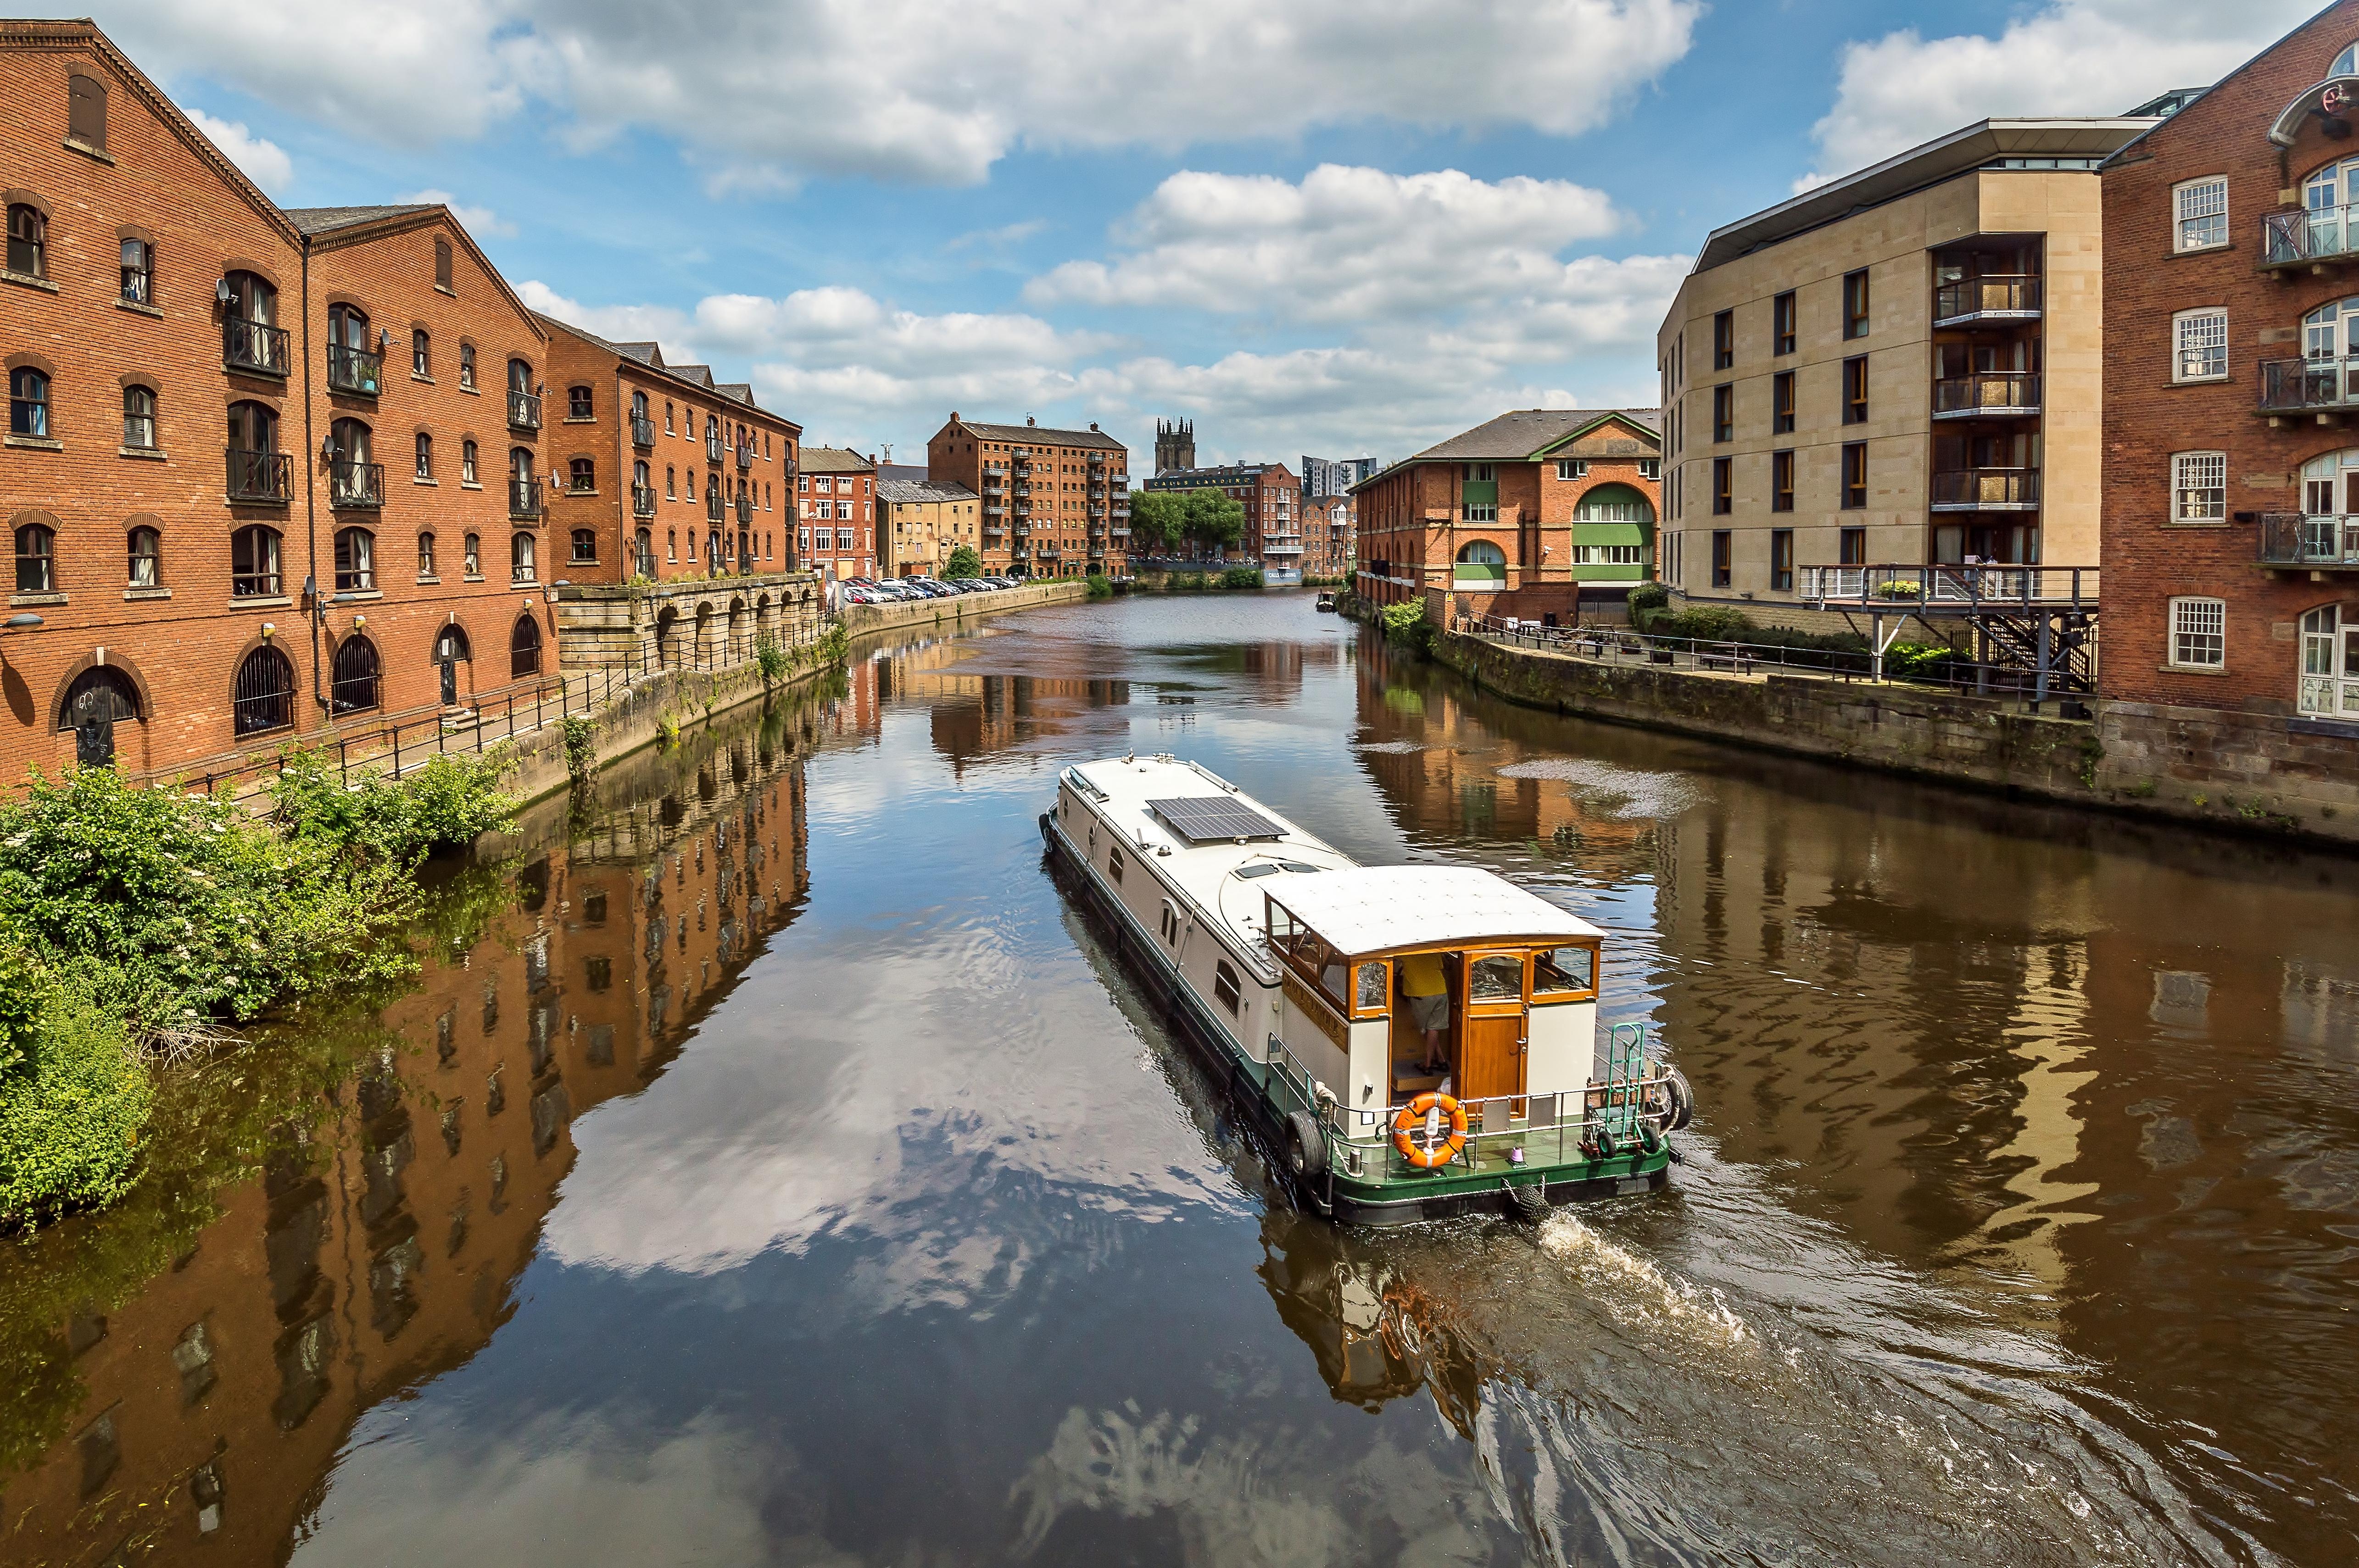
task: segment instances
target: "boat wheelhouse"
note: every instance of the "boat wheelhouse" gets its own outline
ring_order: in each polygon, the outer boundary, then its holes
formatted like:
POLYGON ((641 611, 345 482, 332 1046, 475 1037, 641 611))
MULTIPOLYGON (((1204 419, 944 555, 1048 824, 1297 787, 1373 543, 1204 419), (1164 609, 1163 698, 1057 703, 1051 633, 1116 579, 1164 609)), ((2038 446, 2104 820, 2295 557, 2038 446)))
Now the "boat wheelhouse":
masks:
POLYGON ((1671 1156, 1664 1134, 1683 1125, 1693 1103, 1683 1076, 1648 1056, 1645 1026, 1621 1023, 1600 1034, 1597 1019, 1603 932, 1488 871, 1452 866, 1362 867, 1196 763, 1159 755, 1069 766, 1041 827, 1049 849, 1151 991, 1175 1012, 1214 1071, 1251 1108, 1313 1204, 1341 1218, 1385 1223, 1642 1191, 1663 1184, 1671 1156))

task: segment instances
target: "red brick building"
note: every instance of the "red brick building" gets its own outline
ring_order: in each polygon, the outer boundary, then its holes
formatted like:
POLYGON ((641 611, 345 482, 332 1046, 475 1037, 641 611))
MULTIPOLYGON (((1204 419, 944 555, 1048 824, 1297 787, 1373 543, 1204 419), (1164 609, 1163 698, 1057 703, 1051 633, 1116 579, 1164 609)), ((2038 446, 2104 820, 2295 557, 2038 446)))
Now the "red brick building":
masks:
POLYGON ((569 581, 605 583, 780 573, 798 569, 794 499, 801 427, 755 403, 750 384, 716 383, 707 365, 669 365, 656 342, 613 343, 545 315, 538 318, 550 341, 550 535, 564 550, 560 572, 569 581))
POLYGON ((2199 784, 2206 778, 2301 794, 2295 779, 2359 773, 2359 184, 2351 122, 2359 115, 2359 0, 2335 4, 2116 152, 2104 163, 2104 461, 2102 523, 2104 735, 2110 769, 2199 784))
POLYGON ((805 449, 796 495, 798 554, 810 568, 834 581, 877 577, 880 557, 877 545, 876 462, 855 452, 841 449, 810 448, 805 449), (801 556, 807 533, 809 555, 801 556))
POLYGON ((1349 578, 1354 551, 1354 503, 1349 495, 1303 496, 1300 521, 1304 550, 1301 564, 1307 577, 1341 579, 1349 578))
POLYGON ((1632 587, 1656 575, 1656 525, 1661 504, 1659 413, 1654 409, 1514 411, 1393 465, 1354 488, 1358 562, 1353 587, 1379 605, 1423 597, 1439 618, 1478 613, 1570 622, 1586 606, 1593 611, 1621 606, 1632 587))
POLYGON ((1245 525, 1239 541, 1224 552, 1224 557, 1281 572, 1301 571, 1305 548, 1300 513, 1301 481, 1282 463, 1245 463, 1206 468, 1191 468, 1160 471, 1146 481, 1145 489, 1157 492, 1183 492, 1215 488, 1245 507, 1245 525))
POLYGON ((1092 424, 1086 431, 965 422, 955 410, 928 446, 928 478, 961 485, 983 496, 982 557, 985 574, 1032 577, 1123 575, 1127 569, 1129 512, 1126 447, 1092 424))

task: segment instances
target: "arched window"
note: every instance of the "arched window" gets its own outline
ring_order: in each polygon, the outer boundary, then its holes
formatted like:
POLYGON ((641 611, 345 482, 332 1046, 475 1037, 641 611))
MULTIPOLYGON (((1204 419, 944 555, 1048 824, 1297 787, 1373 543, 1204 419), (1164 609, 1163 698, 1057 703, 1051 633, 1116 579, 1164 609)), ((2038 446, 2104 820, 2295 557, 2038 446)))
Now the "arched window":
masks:
POLYGON ((438 287, 446 290, 451 289, 453 285, 453 253, 451 242, 439 236, 434 241, 435 280, 438 287))
POLYGON ((536 541, 533 534, 519 532, 513 535, 511 551, 512 582, 519 584, 534 582, 537 577, 536 559, 536 541))
POLYGON ((474 391, 476 383, 476 351, 473 344, 462 341, 460 351, 460 386, 462 391, 474 391))
POLYGON ((147 589, 162 587, 160 567, 160 536, 157 528, 142 525, 130 530, 127 536, 127 588, 134 589, 147 589))
POLYGON ((647 487, 647 465, 643 462, 636 462, 631 465, 631 489, 644 492, 647 487))
POLYGON ((462 440, 462 482, 468 484, 479 483, 478 468, 478 451, 476 443, 473 439, 462 440))
POLYGON ((331 710, 337 714, 372 709, 379 707, 380 658, 373 643, 364 635, 355 633, 345 638, 336 648, 332 664, 331 710))
POLYGON ((10 432, 15 435, 45 438, 50 435, 49 406, 49 377, 31 366, 20 366, 10 372, 10 432))
POLYGON ((126 237, 119 241, 121 297, 125 303, 152 306, 154 254, 153 246, 141 239, 126 237))
POLYGON ((232 535, 232 592, 234 597, 277 597, 282 595, 281 537, 277 530, 262 525, 252 525, 238 529, 232 535))
POLYGON ((2359 447, 2319 455, 2303 465, 2302 511, 2312 517, 2336 517, 2359 514, 2359 447))
POLYGON ((295 676, 291 660, 277 648, 266 644, 250 652, 237 667, 234 695, 234 733, 240 738, 292 725, 294 715, 295 676))
POLYGON ((124 388, 124 422, 123 446, 140 450, 152 450, 158 449, 157 397, 152 388, 134 384, 124 388))
POLYGON ((429 333, 423 330, 413 329, 412 340, 413 376, 421 379, 430 379, 431 371, 430 357, 430 341, 429 333))
POLYGON ((649 404, 647 394, 643 391, 635 391, 633 395, 632 406, 632 416, 636 422, 647 419, 649 404))
POLYGON ((54 553, 55 536, 53 529, 39 524, 27 524, 16 529, 16 592, 22 594, 44 594, 55 592, 56 576, 54 553))
POLYGON ((653 578, 656 566, 652 550, 652 534, 649 528, 640 527, 635 533, 636 569, 639 576, 653 578))
POLYGON ((678 496, 676 475, 676 469, 668 465, 665 490, 666 500, 676 500, 678 496))
POLYGON ((233 270, 226 275, 229 296, 225 309, 233 319, 259 326, 274 326, 276 314, 276 288, 266 280, 251 271, 233 270))
POLYGON ((597 558, 594 531, 585 528, 577 528, 571 532, 571 561, 575 564, 588 563, 594 564, 597 558))
POLYGON ((1576 508, 1575 520, 1581 522, 1651 524, 1655 520, 1653 508, 1642 492, 1628 484, 1601 484, 1583 494, 1576 508))
POLYGON ((463 572, 466 577, 473 579, 481 579, 482 574, 480 535, 470 531, 463 537, 463 572))
POLYGON ((541 663, 542 636, 536 619, 528 612, 518 617, 511 634, 511 678, 519 678, 539 673, 541 663))
POLYGON ((433 477, 432 461, 432 438, 429 433, 419 432, 415 439, 415 453, 416 477, 420 480, 429 480, 433 477))
POLYGON ((1459 564, 1505 568, 1506 562, 1505 551, 1496 544, 1486 540, 1476 540, 1469 543, 1458 552, 1456 559, 1459 564))
POLYGON ((577 457, 569 460, 570 490, 576 493, 590 493, 595 491, 594 460, 585 457, 577 457))
POLYGON ((382 503, 382 470, 373 460, 373 436, 370 427, 357 419, 347 417, 332 421, 330 438, 332 454, 329 470, 332 506, 376 506, 382 503))
POLYGON ((667 531, 667 560, 673 562, 678 562, 678 533, 676 529, 667 531))
POLYGON ((46 219, 38 209, 27 203, 11 204, 6 210, 7 235, 6 264, 8 270, 24 276, 45 277, 46 250, 46 219))
POLYGON ((2359 719, 2359 617, 2343 615, 2337 604, 2327 604, 2307 613, 2300 619, 2301 663, 2297 708, 2304 714, 2340 719, 2359 719))
POLYGON ((376 586, 374 574, 374 535, 367 529, 346 528, 337 532, 334 537, 335 586, 338 592, 374 591, 376 586))
POLYGON ((94 78, 78 71, 69 73, 69 138, 88 147, 104 151, 106 144, 107 118, 107 97, 105 86, 94 78))
POLYGON ((431 656, 432 662, 438 665, 472 662, 471 645, 463 627, 448 623, 438 633, 431 656))
POLYGON ((532 368, 528 362, 521 360, 513 359, 508 362, 507 374, 509 390, 529 394, 532 383, 532 368))
POLYGON ((1216 962, 1215 983, 1216 997, 1227 1011, 1235 1015, 1239 1013, 1241 1002, 1241 984, 1236 971, 1228 962, 1223 960, 1216 962))
POLYGON ((435 536, 432 532, 423 532, 419 535, 418 553, 418 575, 422 579, 433 579, 436 575, 435 536))
POLYGON ((2348 47, 2337 56, 2328 74, 2331 77, 2359 75, 2359 42, 2348 47))
POLYGON ((569 386, 568 393, 568 418, 586 419, 592 416, 592 387, 582 384, 569 386))
POLYGON ((266 405, 250 401, 240 401, 230 405, 228 412, 228 447, 233 455, 259 456, 276 454, 277 448, 278 421, 277 414, 266 405))
POLYGON ((369 318, 357 307, 339 302, 331 305, 329 313, 328 374, 330 389, 373 397, 378 395, 381 358, 372 342, 369 318))
POLYGON ((72 681, 65 692, 59 710, 57 727, 61 731, 72 730, 85 718, 95 714, 114 722, 137 722, 142 717, 138 687, 124 670, 113 665, 100 665, 84 671, 72 681))

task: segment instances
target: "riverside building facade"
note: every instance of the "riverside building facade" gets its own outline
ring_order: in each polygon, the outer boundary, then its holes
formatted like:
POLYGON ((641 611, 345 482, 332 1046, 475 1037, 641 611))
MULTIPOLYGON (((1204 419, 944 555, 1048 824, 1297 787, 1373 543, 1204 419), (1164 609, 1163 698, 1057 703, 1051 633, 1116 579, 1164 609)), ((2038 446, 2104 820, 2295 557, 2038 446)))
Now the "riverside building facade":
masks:
POLYGON ((951 555, 962 545, 981 553, 981 497, 962 485, 928 480, 925 470, 912 465, 882 465, 877 479, 879 533, 886 539, 890 575, 946 578, 951 555))
POLYGON ((2217 804, 2230 789, 2256 808, 2295 817, 2338 807, 2317 790, 2359 784, 2359 158, 2351 137, 2359 105, 2359 3, 2331 5, 2104 162, 2105 463, 2103 479, 2105 626, 2102 723, 2109 763, 2217 804))
POLYGON ((974 492, 981 499, 981 552, 985 574, 1023 577, 1121 576, 1127 571, 1130 530, 1126 447, 1091 424, 1086 431, 1041 427, 1031 420, 1021 426, 967 422, 955 411, 928 444, 928 478, 974 492))
POLYGON ((1384 470, 1354 489, 1357 592, 1377 605, 1423 600, 1443 624, 1464 613, 1569 623, 1583 612, 1611 611, 1625 604, 1630 589, 1654 576, 1663 442, 1657 409, 1552 410, 1514 410, 1384 470))
POLYGON ((1806 624, 1821 583, 1855 589, 1876 566, 1987 563, 2097 565, 2104 275, 2099 163, 2156 121, 2138 116, 1983 121, 1712 232, 1658 332, 1668 463, 1660 572, 1675 604, 1729 603, 1771 623, 1806 624))
POLYGON ((1271 573, 1300 573, 1305 549, 1300 507, 1300 481, 1283 463, 1243 463, 1160 471, 1145 482, 1145 490, 1168 492, 1215 488, 1245 507, 1244 531, 1234 549, 1235 556, 1271 573))
POLYGON ((878 571, 876 463, 854 451, 830 448, 806 448, 797 491, 797 549, 802 551, 808 532, 808 559, 813 569, 829 581, 875 578, 878 571))

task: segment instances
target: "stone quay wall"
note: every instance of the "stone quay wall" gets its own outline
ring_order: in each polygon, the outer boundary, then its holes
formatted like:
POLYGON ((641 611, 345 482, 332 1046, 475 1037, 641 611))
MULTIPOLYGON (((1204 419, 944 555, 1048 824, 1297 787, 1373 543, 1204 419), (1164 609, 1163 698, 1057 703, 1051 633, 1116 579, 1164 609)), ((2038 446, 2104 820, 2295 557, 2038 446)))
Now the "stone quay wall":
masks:
POLYGON ((1009 589, 909 602, 845 606, 839 617, 847 633, 854 638, 870 633, 910 627, 951 627, 991 614, 1086 599, 1087 584, 1084 579, 1055 579, 1009 589))

